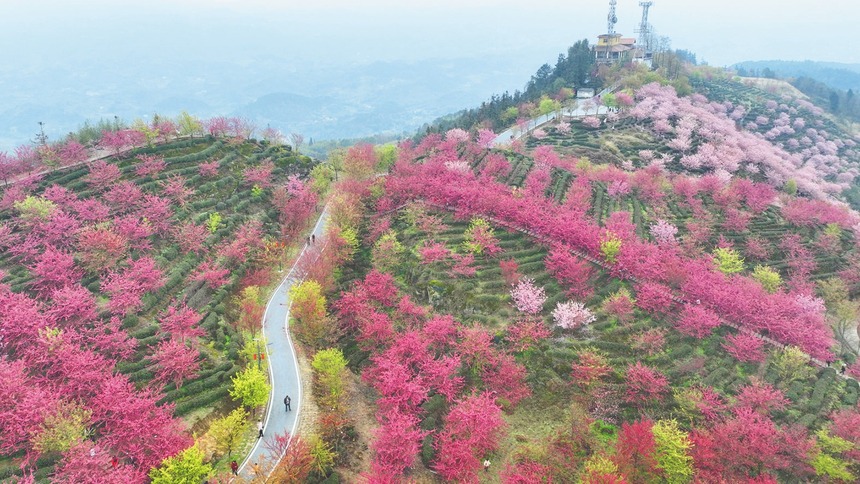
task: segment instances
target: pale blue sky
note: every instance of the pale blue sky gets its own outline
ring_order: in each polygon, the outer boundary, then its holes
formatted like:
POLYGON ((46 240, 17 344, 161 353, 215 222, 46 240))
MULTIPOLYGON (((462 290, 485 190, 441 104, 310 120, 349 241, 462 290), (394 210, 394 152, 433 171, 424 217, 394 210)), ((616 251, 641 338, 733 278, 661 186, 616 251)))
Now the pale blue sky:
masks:
MULTIPOLYGON (((366 60, 498 53, 506 51, 517 54, 554 56, 580 37, 592 38, 604 30, 608 1, 506 0, 311 0, 307 1, 277 0, 61 0, 3 0, 0 6, 0 43, 16 45, 18 52, 36 55, 60 41, 69 49, 92 42, 111 42, 115 48, 148 41, 140 35, 117 35, 117 27, 129 27, 129 33, 146 32, 182 43, 197 41, 203 45, 220 46, 223 41, 240 49, 259 46, 264 40, 295 51, 296 57, 366 60), (210 27, 227 18, 238 21, 235 32, 210 27), (177 25, 184 25, 185 33, 176 32, 177 25), (88 18, 96 23, 85 26, 88 18), (157 32, 164 25, 166 32, 157 32)), ((856 41, 856 24, 860 16, 860 0, 805 1, 777 0, 655 0, 650 19, 660 34, 672 37, 674 47, 688 48, 714 65, 724 65, 744 60, 776 59, 860 62, 856 41)), ((640 15, 638 0, 618 0, 619 32, 631 35, 640 15)))

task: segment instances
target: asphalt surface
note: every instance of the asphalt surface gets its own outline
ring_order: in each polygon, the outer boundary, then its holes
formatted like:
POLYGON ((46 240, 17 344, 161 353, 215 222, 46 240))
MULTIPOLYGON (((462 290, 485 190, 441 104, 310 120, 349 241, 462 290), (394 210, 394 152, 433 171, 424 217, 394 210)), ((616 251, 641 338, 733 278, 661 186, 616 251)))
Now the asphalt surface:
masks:
POLYGON ((263 413, 264 437, 258 440, 248 457, 242 462, 239 472, 241 476, 247 479, 253 478, 253 466, 269 455, 263 441, 278 434, 287 433, 291 436, 295 435, 299 420, 303 395, 297 359, 289 331, 289 322, 290 306, 289 291, 293 284, 300 283, 303 277, 300 268, 302 264, 312 262, 324 246, 323 234, 328 216, 327 208, 323 210, 312 232, 317 237, 314 244, 305 244, 298 258, 268 302, 263 320, 263 331, 267 340, 265 351, 272 385, 272 392, 267 406, 263 413), (287 394, 291 399, 291 411, 286 411, 283 401, 287 394))

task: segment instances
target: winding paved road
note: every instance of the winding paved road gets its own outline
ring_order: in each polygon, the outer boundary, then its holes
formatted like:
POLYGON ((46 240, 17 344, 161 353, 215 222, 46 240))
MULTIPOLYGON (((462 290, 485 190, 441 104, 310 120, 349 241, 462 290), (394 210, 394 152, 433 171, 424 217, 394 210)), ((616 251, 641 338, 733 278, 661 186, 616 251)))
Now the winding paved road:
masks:
POLYGON ((313 262, 320 252, 316 248, 324 248, 323 233, 329 214, 326 206, 322 212, 312 232, 317 237, 314 245, 310 246, 306 243, 295 262, 268 302, 263 320, 263 330, 268 342, 266 352, 272 386, 272 392, 263 418, 264 430, 264 439, 258 439, 250 454, 241 464, 240 475, 247 480, 253 479, 253 465, 269 455, 263 440, 287 432, 292 436, 296 434, 303 396, 297 358, 289 332, 289 312, 290 308, 289 291, 293 284, 301 282, 304 276, 299 268, 302 263, 313 262), (292 411, 286 413, 283 401, 286 395, 290 395, 292 411))

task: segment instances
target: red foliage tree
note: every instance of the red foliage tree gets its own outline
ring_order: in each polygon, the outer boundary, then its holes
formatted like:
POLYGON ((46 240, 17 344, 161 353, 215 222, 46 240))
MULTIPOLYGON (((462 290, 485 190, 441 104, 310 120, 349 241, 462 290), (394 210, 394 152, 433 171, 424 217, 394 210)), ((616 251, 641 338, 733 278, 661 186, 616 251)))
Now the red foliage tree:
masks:
POLYGON ((734 335, 727 335, 722 346, 730 355, 743 362, 759 362, 764 361, 765 355, 763 349, 764 344, 761 338, 751 334, 743 333, 739 333, 734 335))
POLYGON ((102 190, 107 188, 113 184, 122 176, 122 172, 116 164, 112 164, 102 160, 97 160, 90 164, 89 169, 89 174, 85 177, 85 181, 92 187, 97 190, 102 190))
POLYGON ((668 287, 658 283, 649 282, 645 282, 636 285, 636 304, 643 310, 653 313, 662 314, 667 314, 671 312, 674 306, 674 302, 672 298, 671 291, 668 287))
POLYGON ((212 290, 216 290, 229 282, 230 269, 221 268, 217 262, 210 259, 205 261, 200 264, 194 274, 191 276, 192 280, 205 282, 212 290))
POLYGON ((273 206, 278 210, 282 236, 286 238, 292 237, 299 233, 315 210, 318 199, 316 192, 308 185, 295 176, 291 176, 286 186, 274 188, 272 199, 273 206))
POLYGON ((130 181, 122 181, 111 185, 110 189, 103 194, 102 199, 106 201, 120 212, 125 212, 130 210, 143 199, 144 194, 142 189, 130 181))
POLYGON ((46 313, 51 318, 63 326, 67 325, 76 326, 82 323, 87 323, 95 320, 98 315, 95 296, 87 289, 77 284, 69 284, 55 290, 51 293, 52 306, 46 313))
POLYGON ((395 410, 385 412, 382 425, 374 431, 375 440, 371 445, 373 456, 371 463, 370 482, 386 481, 402 475, 405 470, 413 465, 420 450, 422 439, 429 433, 419 428, 419 419, 412 414, 395 410))
POLYGON ((183 253, 188 253, 193 252, 199 255, 206 251, 203 245, 210 233, 206 226, 195 224, 189 221, 178 225, 172 231, 174 239, 179 246, 183 253))
POLYGON ((659 474, 656 458, 656 444, 651 429, 653 424, 647 420, 641 420, 631 423, 622 423, 616 444, 616 452, 613 459, 621 474, 631 482, 651 482, 658 478, 659 474))
POLYGON ((158 393, 148 390, 136 392, 133 385, 124 377, 114 375, 108 378, 89 399, 93 412, 92 419, 94 424, 100 426, 100 447, 111 449, 115 455, 125 455, 136 468, 145 472, 158 465, 166 458, 174 455, 191 444, 191 440, 180 421, 173 418, 173 409, 171 405, 158 406, 156 402, 162 397, 158 393))
POLYGON ((82 231, 79 237, 78 256, 82 263, 88 270, 98 272, 116 267, 119 262, 126 254, 128 250, 128 241, 114 231, 108 228, 91 227, 82 231))
POLYGON ((220 165, 220 163, 218 159, 203 163, 200 163, 198 166, 199 174, 205 178, 212 178, 217 176, 220 165))
POLYGON ((140 178, 149 176, 155 178, 155 175, 165 170, 167 164, 163 157, 154 155, 139 155, 140 162, 135 167, 135 174, 140 178))
POLYGON ((435 262, 444 261, 450 257, 451 253, 444 244, 425 240, 424 245, 418 249, 422 264, 430 264, 435 262))
POLYGON ((171 200, 148 194, 144 196, 142 201, 138 205, 138 209, 137 214, 142 218, 146 218, 155 230, 160 234, 168 233, 170 229, 170 219, 173 215, 173 211, 171 207, 171 200))
POLYGON ((0 434, 0 452, 4 455, 11 455, 26 449, 33 450, 29 444, 31 436, 37 432, 46 412, 49 411, 55 398, 51 393, 34 382, 27 374, 26 367, 22 361, 11 362, 4 358, 0 358, 0 426, 3 430, 0 434))
POLYGON ((758 379, 753 378, 750 384, 743 387, 736 397, 735 409, 748 409, 759 413, 766 414, 784 409, 790 403, 785 397, 783 392, 758 379))
POLYGON ((499 260, 501 272, 507 286, 512 286, 518 282, 522 276, 518 271, 518 263, 513 259, 499 260))
POLYGON ((125 456, 112 456, 110 451, 89 440, 85 440, 65 453, 62 460, 58 465, 53 482, 64 483, 96 484, 115 483, 142 484, 148 482, 147 469, 136 468, 125 461, 125 456), (118 458, 118 463, 115 467, 112 462, 114 458, 118 458))
POLYGON ((526 351, 534 345, 548 338, 551 334, 550 330, 539 318, 527 318, 508 325, 506 338, 513 351, 520 352, 526 351))
POLYGON ((173 304, 166 311, 160 315, 161 327, 161 332, 168 334, 173 338, 183 343, 189 342, 193 345, 195 338, 203 336, 206 333, 196 325, 202 320, 202 315, 185 305, 179 305, 173 304))
POLYGON ((156 365, 155 381, 164 384, 172 381, 177 389, 181 387, 184 380, 192 378, 196 375, 199 369, 198 351, 191 347, 187 346, 185 342, 177 339, 162 340, 157 346, 150 360, 156 365))
POLYGON ((652 403, 656 401, 664 395, 668 390, 668 381, 664 375, 653 369, 644 365, 640 362, 628 366, 625 376, 626 390, 625 400, 629 403, 640 405, 652 403))
POLYGON ((717 315, 703 306, 694 304, 687 304, 684 309, 679 319, 675 321, 675 328, 683 334, 699 339, 703 338, 709 335, 713 329, 717 328, 721 323, 717 315))
POLYGON ((571 375, 573 382, 582 388, 587 388, 604 376, 608 375, 612 370, 606 358, 598 353, 590 350, 581 350, 578 355, 578 361, 572 364, 572 373, 571 375))
POLYGON ((505 424, 502 418, 501 408, 494 402, 494 398, 488 392, 465 398, 454 406, 447 416, 445 426, 434 442, 434 446, 437 450, 437 459, 433 467, 444 479, 460 481, 474 481, 481 466, 479 459, 490 452, 496 449, 502 436, 505 424))
POLYGON ((269 188, 272 184, 272 177, 275 167, 274 163, 268 159, 262 162, 257 166, 246 168, 243 173, 243 177, 246 184, 250 186, 258 186, 262 188, 269 188))
POLYGON ((581 299, 586 299, 590 297, 593 292, 593 288, 589 282, 595 273, 594 269, 586 262, 572 255, 569 250, 557 245, 552 248, 549 253, 544 262, 547 269, 559 282, 560 284, 568 290, 568 295, 581 299))
POLYGON ((692 437, 694 445, 692 452, 694 463, 703 479, 717 478, 737 482, 760 475, 766 471, 792 470, 793 475, 799 478, 811 475, 812 470, 806 462, 813 445, 803 428, 780 429, 766 416, 747 408, 737 408, 733 417, 723 422, 717 423, 712 429, 694 431, 692 437))
POLYGON ((188 199, 194 195, 195 190, 185 185, 186 181, 184 177, 177 175, 172 175, 166 180, 162 182, 162 193, 167 197, 171 199, 184 208, 188 202, 188 199))
POLYGON ((52 247, 48 246, 38 258, 30 269, 35 279, 34 284, 34 288, 44 295, 64 286, 79 283, 84 272, 76 267, 73 256, 52 247))

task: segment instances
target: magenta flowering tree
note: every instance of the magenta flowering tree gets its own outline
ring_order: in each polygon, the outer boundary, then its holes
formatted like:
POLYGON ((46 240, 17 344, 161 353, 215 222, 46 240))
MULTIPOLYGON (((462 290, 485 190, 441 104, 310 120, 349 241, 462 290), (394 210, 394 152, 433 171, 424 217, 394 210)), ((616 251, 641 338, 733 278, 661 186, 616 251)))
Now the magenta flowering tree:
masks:
POLYGON ((202 163, 198 165, 199 174, 205 178, 212 178, 217 176, 220 165, 220 161, 216 159, 208 162, 202 163))
POLYGON ((590 282, 595 273, 594 269, 586 262, 574 256, 563 246, 560 245, 552 247, 544 262, 547 269, 559 282, 567 291, 567 294, 584 300, 594 292, 590 282))
POLYGON ((595 321, 597 317, 581 302, 570 301, 566 302, 559 302, 552 313, 553 319, 556 325, 564 329, 575 329, 595 321))
POLYGON ((149 176, 153 177, 164 170, 166 167, 166 162, 163 157, 154 155, 139 155, 140 162, 135 167, 135 174, 139 177, 144 177, 149 176))
POLYGON ((477 472, 481 466, 481 458, 497 448, 504 431, 505 424, 502 418, 502 411, 491 395, 485 393, 471 396, 457 403, 448 414, 445 426, 434 443, 437 450, 437 460, 434 465, 435 470, 445 479, 459 481, 472 481, 477 479, 477 472))
POLYGON ((166 311, 160 315, 161 327, 161 332, 168 334, 175 340, 184 343, 190 343, 193 347, 196 337, 202 337, 205 333, 202 329, 197 327, 203 316, 185 305, 179 305, 173 304, 166 311))
POLYGON ((721 324, 718 316, 710 310, 700 305, 693 304, 689 304, 685 306, 680 318, 675 323, 676 329, 683 334, 700 339, 709 335, 712 331, 721 324))
POLYGON ((543 306, 547 299, 544 288, 535 286, 533 278, 522 278, 510 292, 512 299, 517 310, 527 314, 538 314, 543 308, 543 306))
POLYGON ((200 264, 192 277, 193 280, 204 282, 212 289, 216 290, 229 282, 230 269, 222 268, 217 262, 210 259, 200 264))
POLYGON ((491 130, 487 129, 479 129, 477 134, 476 143, 480 148, 487 149, 492 148, 497 137, 496 133, 491 130))
POLYGON ((169 339, 163 341, 157 345, 151 359, 154 363, 157 369, 155 372, 155 381, 164 384, 172 381, 177 389, 181 387, 183 381, 194 377, 199 369, 198 351, 188 346, 183 342, 177 339, 169 339))
POLYGON ((669 389, 668 381, 665 376, 655 370, 638 362, 627 367, 625 376, 626 386, 626 402, 639 405, 653 403, 663 396, 669 389))
POLYGON ((432 263, 446 260, 450 257, 451 253, 444 244, 425 240, 424 245, 418 249, 419 254, 422 264, 430 264, 432 263))
POLYGON ((611 197, 616 198, 622 196, 629 195, 631 188, 628 182, 621 180, 613 180, 607 187, 607 194, 611 197))
POLYGON ((195 191, 193 188, 187 187, 185 178, 179 175, 173 175, 162 182, 162 192, 167 198, 171 199, 183 207, 187 206, 188 199, 194 195, 195 191))
POLYGON ((209 237, 210 233, 208 229, 205 225, 198 225, 191 222, 185 222, 175 227, 172 231, 174 239, 179 246, 183 253, 188 253, 192 252, 199 254, 205 252, 204 242, 209 237))
POLYGON ((86 161, 89 155, 85 147, 75 140, 69 140, 60 147, 57 153, 61 166, 69 166, 86 161))
POLYGON ((734 335, 727 335, 722 346, 729 354, 738 360, 744 362, 759 362, 764 361, 765 355, 763 349, 764 344, 761 338, 747 333, 739 333, 734 335))
POLYGON ((103 160, 98 160, 90 164, 89 169, 90 173, 84 179, 94 188, 98 190, 103 190, 114 184, 120 178, 122 174, 119 168, 116 164, 109 163, 103 160))
POLYGON ((252 186, 256 185, 262 188, 269 188, 272 184, 272 177, 275 167, 274 163, 268 159, 256 166, 247 168, 243 173, 243 177, 247 185, 252 186))

